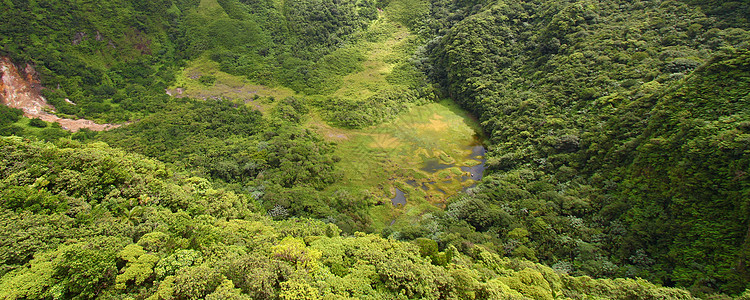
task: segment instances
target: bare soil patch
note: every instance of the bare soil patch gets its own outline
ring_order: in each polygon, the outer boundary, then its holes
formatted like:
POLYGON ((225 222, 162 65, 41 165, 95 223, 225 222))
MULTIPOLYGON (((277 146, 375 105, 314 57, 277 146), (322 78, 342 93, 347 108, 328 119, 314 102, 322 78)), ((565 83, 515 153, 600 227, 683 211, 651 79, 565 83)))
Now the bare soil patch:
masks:
POLYGON ((121 126, 117 124, 99 124, 93 121, 84 119, 71 119, 61 118, 53 114, 56 109, 45 101, 47 100, 40 94, 43 87, 38 79, 38 75, 32 65, 26 64, 25 68, 21 70, 7 57, 0 57, 0 102, 5 105, 22 110, 27 118, 38 118, 45 121, 59 123, 63 129, 75 132, 83 128, 98 131, 108 130, 121 126))

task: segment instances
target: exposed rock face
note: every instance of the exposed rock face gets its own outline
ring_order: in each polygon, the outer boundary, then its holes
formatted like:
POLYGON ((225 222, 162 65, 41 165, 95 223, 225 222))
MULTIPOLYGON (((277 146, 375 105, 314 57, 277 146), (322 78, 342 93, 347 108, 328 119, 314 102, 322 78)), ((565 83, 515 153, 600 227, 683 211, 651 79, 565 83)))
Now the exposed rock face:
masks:
POLYGON ((24 72, 26 76, 22 76, 16 66, 6 57, 0 57, 0 76, 1 80, 0 89, 0 98, 5 105, 23 110, 26 116, 31 117, 37 117, 46 112, 43 110, 52 108, 40 94, 41 87, 38 80, 35 77, 36 74, 32 66, 27 64, 24 72))
POLYGON ((76 120, 61 118, 53 115, 54 109, 40 93, 43 88, 39 80, 38 75, 33 66, 29 64, 26 65, 22 73, 19 69, 8 57, 0 57, 0 102, 5 105, 23 110, 25 116, 31 118, 39 118, 48 122, 57 122, 65 129, 74 132, 84 128, 97 131, 112 129, 121 126, 113 124, 99 124, 90 120, 80 119, 76 120))

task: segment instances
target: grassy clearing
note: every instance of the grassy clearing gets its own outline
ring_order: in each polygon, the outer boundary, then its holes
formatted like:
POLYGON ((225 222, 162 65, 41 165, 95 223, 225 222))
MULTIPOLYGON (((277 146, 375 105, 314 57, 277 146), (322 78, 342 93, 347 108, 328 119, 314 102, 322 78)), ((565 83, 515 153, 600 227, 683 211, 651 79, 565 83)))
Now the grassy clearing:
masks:
POLYGON ((348 72, 336 74, 342 76, 334 81, 337 83, 333 90, 320 94, 324 101, 315 102, 324 120, 337 126, 352 128, 361 128, 375 125, 392 119, 401 112, 406 111, 410 107, 429 102, 434 96, 430 91, 426 78, 410 61, 419 43, 418 38, 400 23, 392 21, 386 14, 381 12, 378 19, 372 22, 368 29, 357 36, 357 41, 350 44, 346 49, 359 54, 356 68, 347 68, 348 72))
POLYGON ((271 87, 255 84, 243 77, 229 74, 219 70, 219 64, 206 57, 202 57, 192 61, 178 74, 174 85, 169 89, 169 93, 176 97, 187 97, 206 100, 211 99, 226 99, 241 100, 259 110, 264 112, 268 109, 270 101, 261 98, 273 97, 275 99, 282 99, 296 94, 290 89, 283 87, 271 87), (204 78, 203 82, 200 78, 204 78))
POLYGON ((218 17, 228 17, 228 16, 217 0, 201 0, 198 9, 198 11, 207 15, 218 17))
MULTIPOLYGON (((472 179, 462 180, 469 175, 460 168, 479 163, 471 157, 472 149, 478 142, 479 126, 474 120, 449 100, 420 106, 415 106, 385 123, 361 129, 345 129, 332 126, 321 117, 326 113, 323 109, 313 110, 304 126, 316 131, 326 139, 337 144, 336 153, 341 159, 336 168, 344 178, 327 189, 332 192, 342 189, 361 195, 367 195, 377 203, 370 211, 375 231, 390 225, 408 224, 424 214, 441 209, 447 199, 475 183, 472 179), (397 188, 406 193, 407 203, 404 207, 394 207, 391 203, 397 188), (424 169, 430 163, 443 167, 439 170, 424 169)), ((378 19, 350 45, 329 55, 326 61, 332 61, 330 68, 336 69, 337 63, 349 66, 348 60, 337 59, 337 55, 354 53, 362 57, 356 68, 339 68, 348 72, 332 72, 337 76, 325 80, 335 84, 330 94, 306 96, 314 103, 332 98, 355 101, 399 88, 409 89, 424 80, 408 61, 418 42, 406 27, 381 13, 378 19)), ((208 99, 226 98, 243 100, 264 112, 272 105, 258 97, 282 99, 289 96, 300 96, 288 88, 257 85, 244 78, 219 71, 219 64, 206 57, 202 57, 189 63, 178 76, 176 83, 169 91, 175 96, 208 99)))
POLYGON ((342 78, 342 85, 330 96, 346 99, 358 98, 363 99, 369 97, 391 85, 387 80, 387 76, 392 73, 395 66, 400 63, 404 63, 409 54, 414 38, 405 27, 391 21, 381 14, 380 18, 373 22, 361 41, 350 46, 356 48, 365 53, 365 59, 362 63, 362 68, 358 71, 347 75, 342 78))
POLYGON ((343 175, 343 180, 331 187, 332 190, 344 188, 370 194, 380 205, 371 211, 377 230, 393 221, 406 222, 423 213, 442 207, 447 198, 474 184, 473 179, 462 180, 462 176, 469 176, 459 167, 476 165, 477 161, 471 157, 473 146, 477 145, 478 139, 476 135, 478 124, 469 116, 460 110, 451 101, 442 101, 413 108, 390 122, 360 130, 350 130, 331 127, 315 117, 307 124, 329 140, 337 143, 337 155, 342 158, 338 165, 339 170, 343 175), (390 200, 395 194, 395 187, 406 193, 407 204, 404 208, 392 207, 390 200), (424 170, 427 164, 435 161, 445 168, 438 170, 424 170))

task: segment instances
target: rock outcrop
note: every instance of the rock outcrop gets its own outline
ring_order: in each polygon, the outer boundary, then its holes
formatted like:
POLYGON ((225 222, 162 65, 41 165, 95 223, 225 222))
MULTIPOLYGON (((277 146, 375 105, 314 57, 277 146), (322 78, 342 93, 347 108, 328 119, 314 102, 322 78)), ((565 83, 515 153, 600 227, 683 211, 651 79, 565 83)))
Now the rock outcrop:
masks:
POLYGON ((48 104, 46 100, 41 94, 42 86, 36 71, 31 64, 27 64, 22 70, 12 62, 10 58, 6 57, 0 57, 0 102, 5 105, 23 110, 25 116, 29 118, 38 118, 48 122, 54 122, 58 123, 65 129, 74 132, 84 128, 96 131, 108 130, 121 126, 114 124, 99 124, 93 121, 84 119, 74 119, 61 118, 53 114, 55 109, 52 105, 48 104))

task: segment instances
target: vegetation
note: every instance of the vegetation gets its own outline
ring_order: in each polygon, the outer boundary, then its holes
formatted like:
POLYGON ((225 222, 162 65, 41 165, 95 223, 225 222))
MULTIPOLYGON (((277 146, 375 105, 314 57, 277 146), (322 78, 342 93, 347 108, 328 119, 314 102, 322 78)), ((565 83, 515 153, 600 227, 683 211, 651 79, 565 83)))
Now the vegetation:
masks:
POLYGON ((82 144, 70 141, 54 144, 24 141, 20 138, 2 138, 2 219, 0 227, 14 235, 2 235, 0 294, 4 299, 73 298, 85 299, 116 296, 156 299, 244 299, 393 298, 538 298, 551 299, 555 296, 582 297, 588 296, 621 299, 633 297, 690 298, 686 291, 658 287, 639 279, 597 280, 560 274, 547 267, 522 260, 504 258, 480 246, 474 246, 468 256, 451 247, 438 253, 435 241, 427 240, 407 243, 359 233, 349 237, 342 237, 337 226, 310 219, 273 220, 260 214, 249 198, 221 189, 215 189, 206 179, 180 177, 163 163, 111 148, 102 143, 82 144))
MULTIPOLYGON (((437 67, 429 72, 444 85, 444 92, 478 115, 491 141, 488 166, 495 170, 473 195, 457 199, 447 210, 485 235, 467 240, 492 242, 500 252, 540 261, 571 273, 598 276, 638 276, 663 284, 690 287, 697 296, 715 292, 739 293, 747 288, 748 273, 745 269, 747 235, 747 135, 742 124, 747 121, 747 30, 714 21, 731 15, 706 15, 700 7, 673 1, 640 1, 625 3, 611 1, 563 3, 555 1, 494 4, 452 26, 445 37, 432 44, 431 57, 437 67)), ((738 11, 747 11, 747 6, 740 6, 738 11)))
POLYGON ((62 117, 80 117, 124 125, 108 132, 66 132, 57 124, 23 117, 22 111, 0 105, 0 136, 0 173, 0 299, 130 298, 143 299, 418 299, 635 299, 750 298, 750 177, 750 21, 750 5, 742 1, 602 0, 559 1, 329 0, 262 1, 226 0, 93 1, 3 0, 0 54, 33 66, 22 75, 42 84, 42 92, 62 117), (483 180, 468 180, 465 168, 481 163, 470 150, 481 143, 488 149, 483 180), (397 188, 408 195, 405 207, 388 203, 397 188))
POLYGON ((174 70, 179 64, 187 44, 183 37, 179 17, 182 10, 187 10, 196 5, 195 1, 163 1, 157 2, 113 0, 96 2, 64 1, 36 1, 10 0, 4 2, 4 8, 0 14, 7 23, 0 31, 0 53, 11 56, 15 61, 31 62, 36 67, 37 75, 48 89, 43 91, 49 102, 62 114, 101 119, 112 122, 120 122, 139 117, 157 110, 166 96, 161 92, 174 77, 174 70), (64 100, 69 98, 76 106, 64 100))
POLYGON ((13 124, 19 121, 23 115, 23 111, 19 109, 15 109, 8 107, 4 105, 0 105, 0 133, 5 136, 21 133, 24 129, 13 124))

